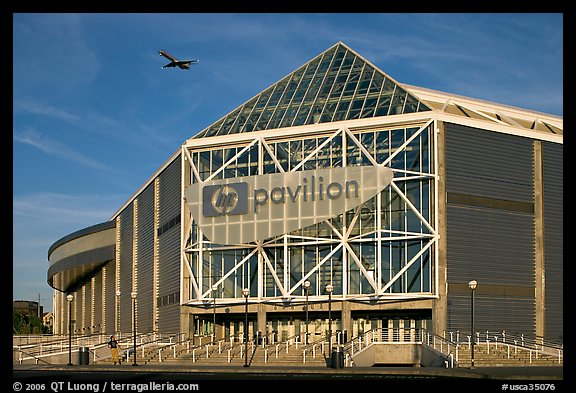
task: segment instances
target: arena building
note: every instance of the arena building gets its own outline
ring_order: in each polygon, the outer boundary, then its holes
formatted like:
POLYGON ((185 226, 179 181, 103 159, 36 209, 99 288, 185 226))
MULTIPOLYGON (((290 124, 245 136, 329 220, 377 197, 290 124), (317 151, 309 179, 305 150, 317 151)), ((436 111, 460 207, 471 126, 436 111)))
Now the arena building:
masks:
POLYGON ((75 333, 132 332, 134 314, 138 332, 184 333, 189 336, 215 333, 217 338, 237 336, 248 328, 248 334, 286 339, 308 333, 313 340, 336 332, 350 338, 374 328, 423 328, 441 335, 449 331, 470 332, 471 280, 479 282, 475 291, 475 324, 479 331, 506 331, 563 341, 563 191, 563 121, 561 117, 403 84, 376 67, 343 43, 339 42, 186 141, 109 220, 71 234, 55 242, 49 250, 48 282, 54 289, 55 333, 67 334, 69 317, 75 321, 75 333))

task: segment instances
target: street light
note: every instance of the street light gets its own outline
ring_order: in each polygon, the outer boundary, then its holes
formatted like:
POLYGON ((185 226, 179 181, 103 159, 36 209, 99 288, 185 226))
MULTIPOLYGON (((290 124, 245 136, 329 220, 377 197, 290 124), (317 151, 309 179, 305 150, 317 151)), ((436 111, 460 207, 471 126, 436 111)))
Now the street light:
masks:
POLYGON ((116 296, 116 334, 119 334, 120 328, 120 324, 119 320, 120 316, 120 301, 121 291, 119 290, 117 290, 115 294, 116 296))
POLYGON ((215 341, 216 337, 216 298, 217 294, 216 291, 218 290, 218 286, 214 284, 213 286, 212 284, 212 289, 214 298, 213 317, 213 341, 215 341))
POLYGON ((245 352, 245 362, 244 367, 249 367, 248 362, 248 297, 250 293, 249 289, 248 288, 244 288, 242 292, 245 298, 245 323, 244 330, 245 352))
POLYGON ((308 304, 309 306, 308 299, 309 293, 310 281, 306 280, 304 283, 304 287, 306 294, 306 301, 305 312, 306 328, 305 339, 304 341, 305 345, 308 344, 308 304))
POLYGON ((136 361, 136 333, 137 329, 136 322, 136 303, 137 293, 138 292, 135 291, 131 292, 131 297, 133 301, 133 362, 132 366, 138 366, 137 362, 136 361))
POLYGON ((474 324, 474 293, 478 283, 477 282, 476 280, 473 280, 468 283, 468 287, 470 288, 471 292, 471 369, 475 368, 474 360, 474 356, 475 338, 474 333, 475 329, 474 324))
POLYGON ((331 344, 332 338, 331 339, 332 335, 331 322, 332 324, 331 317, 331 295, 333 291, 333 287, 331 284, 327 284, 329 285, 326 285, 326 292, 327 292, 329 296, 329 300, 328 305, 329 306, 328 311, 329 326, 328 326, 329 346, 329 356, 332 356, 332 348, 331 344))
POLYGON ((69 359, 68 366, 72 366, 71 348, 72 336, 72 306, 73 296, 72 294, 68 294, 66 298, 68 302, 69 306, 69 311, 68 316, 69 322, 68 326, 69 338, 69 359))

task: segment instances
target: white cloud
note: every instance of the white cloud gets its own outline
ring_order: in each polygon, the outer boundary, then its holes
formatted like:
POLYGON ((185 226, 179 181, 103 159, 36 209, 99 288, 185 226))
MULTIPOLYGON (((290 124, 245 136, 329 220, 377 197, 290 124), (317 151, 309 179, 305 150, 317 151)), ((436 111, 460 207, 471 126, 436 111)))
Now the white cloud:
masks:
POLYGON ((101 170, 112 171, 112 169, 106 165, 90 158, 78 151, 73 150, 67 146, 59 142, 49 138, 43 133, 32 128, 21 131, 14 131, 13 138, 15 142, 31 146, 47 154, 55 156, 87 166, 96 169, 101 170))

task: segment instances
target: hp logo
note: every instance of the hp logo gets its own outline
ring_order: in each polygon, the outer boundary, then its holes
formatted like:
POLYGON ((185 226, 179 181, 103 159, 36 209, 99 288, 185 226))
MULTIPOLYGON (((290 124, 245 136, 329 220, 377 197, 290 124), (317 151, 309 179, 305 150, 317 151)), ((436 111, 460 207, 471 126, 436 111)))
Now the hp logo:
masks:
POLYGON ((204 187, 202 197, 203 215, 206 217, 212 217, 230 215, 239 215, 248 213, 248 185, 245 181, 238 183, 233 183, 222 185, 213 185, 204 187))

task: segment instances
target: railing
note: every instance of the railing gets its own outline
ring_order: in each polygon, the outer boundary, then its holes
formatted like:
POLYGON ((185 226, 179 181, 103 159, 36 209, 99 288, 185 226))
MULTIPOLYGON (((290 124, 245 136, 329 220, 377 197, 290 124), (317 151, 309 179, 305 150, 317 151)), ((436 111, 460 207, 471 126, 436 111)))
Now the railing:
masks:
MULTIPOLYGON (((90 334, 90 335, 67 337, 69 336, 57 336, 51 340, 43 340, 39 343, 20 345, 13 345, 13 349, 14 355, 12 360, 16 363, 21 363, 32 360, 37 364, 40 361, 50 364, 49 360, 57 356, 69 354, 72 352, 77 352, 79 347, 88 347, 93 357, 94 362, 105 359, 110 357, 110 351, 107 345, 110 336, 106 334, 90 334)), ((147 334, 138 334, 136 337, 141 347, 148 343, 158 342, 163 339, 162 334, 151 333, 147 334)), ((133 348, 133 336, 124 336, 120 333, 116 335, 121 348, 133 348)), ((27 340, 29 342, 34 340, 27 340)))
MULTIPOLYGON (((523 356, 527 358, 529 364, 534 363, 538 358, 547 357, 554 358, 559 365, 563 362, 563 344, 549 340, 545 340, 541 337, 529 337, 522 334, 510 334, 505 331, 492 332, 488 331, 483 332, 475 331, 475 348, 484 349, 487 353, 499 351, 505 353, 505 358, 510 359, 515 356, 523 356)), ((458 344, 459 348, 464 348, 471 349, 472 341, 470 334, 464 334, 457 331, 455 332, 447 332, 444 334, 452 339, 458 344)), ((455 361, 459 362, 459 356, 455 361)))
POLYGON ((455 366, 455 353, 458 351, 457 344, 437 335, 429 333, 425 329, 415 328, 377 328, 368 331, 359 336, 355 337, 344 345, 343 348, 345 355, 345 366, 354 366, 352 359, 353 357, 375 343, 410 343, 427 345, 434 350, 444 356, 445 359, 444 366, 451 368, 455 366))

